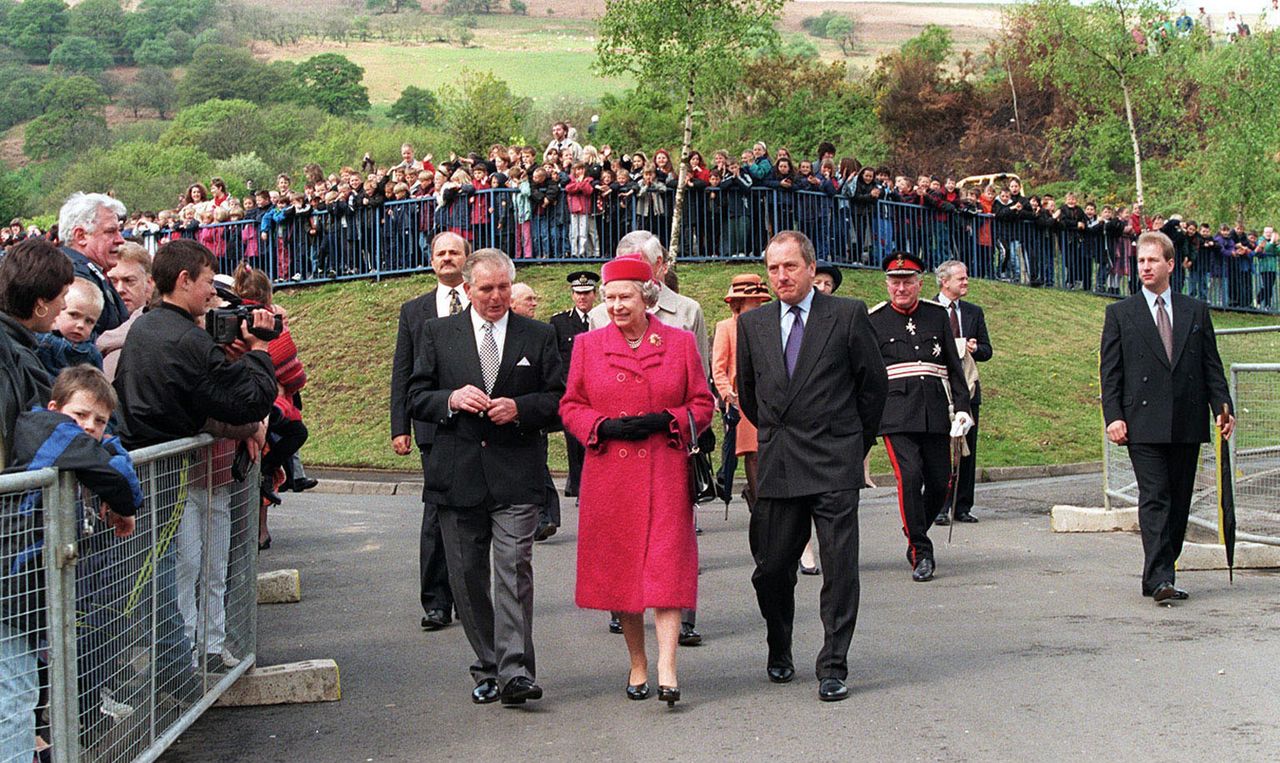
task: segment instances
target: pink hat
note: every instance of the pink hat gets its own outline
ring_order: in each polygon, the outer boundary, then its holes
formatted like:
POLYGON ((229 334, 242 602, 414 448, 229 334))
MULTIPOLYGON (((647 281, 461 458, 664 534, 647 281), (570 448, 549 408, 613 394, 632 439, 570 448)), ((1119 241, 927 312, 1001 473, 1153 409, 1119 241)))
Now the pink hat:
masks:
POLYGON ((652 268, 643 254, 629 254, 619 256, 605 263, 602 268, 602 283, 607 284, 613 281, 624 280, 631 280, 643 282, 651 281, 653 277, 652 268))

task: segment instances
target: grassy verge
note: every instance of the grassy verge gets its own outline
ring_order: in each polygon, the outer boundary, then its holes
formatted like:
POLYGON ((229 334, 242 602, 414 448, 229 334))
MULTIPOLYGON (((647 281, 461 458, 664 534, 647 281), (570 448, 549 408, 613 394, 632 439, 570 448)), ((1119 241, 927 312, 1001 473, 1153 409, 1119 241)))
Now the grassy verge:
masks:
MULTIPOLYGON (((1106 299, 1096 296, 975 281, 969 297, 985 309, 995 354, 992 360, 980 366, 983 386, 981 461, 984 466, 1051 464, 1101 459, 1101 437, 1097 350, 1106 299)), ((308 370, 305 417, 312 436, 302 452, 307 464, 351 467, 416 468, 416 460, 394 456, 389 444, 388 413, 390 368, 400 304, 435 286, 433 277, 422 275, 383 281, 344 283, 282 293, 276 299, 290 311, 293 332, 308 370)), ((680 266, 681 291, 702 303, 709 327, 729 314, 722 297, 734 272, 764 272, 757 262, 738 264, 688 264, 680 266)), ((578 266, 540 265, 520 268, 517 279, 531 284, 543 298, 538 315, 544 319, 570 305, 564 276, 578 266)), ((1225 362, 1265 362, 1280 357, 1280 334, 1221 337, 1219 343, 1225 362)), ((872 305, 884 299, 883 277, 873 272, 847 272, 840 294, 857 297, 872 305)), ((1219 313, 1214 318, 1216 327, 1273 324, 1274 317, 1219 313)), ((552 436, 552 468, 564 468, 562 437, 552 436)), ((878 472, 888 470, 879 448, 872 463, 878 472)))

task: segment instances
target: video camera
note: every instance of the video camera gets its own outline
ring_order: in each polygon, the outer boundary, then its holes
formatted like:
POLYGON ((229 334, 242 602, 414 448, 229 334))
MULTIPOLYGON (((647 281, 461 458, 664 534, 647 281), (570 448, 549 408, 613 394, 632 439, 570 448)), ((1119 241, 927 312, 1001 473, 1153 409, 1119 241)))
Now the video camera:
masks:
POLYGON ((260 308, 242 304, 234 306, 209 309, 205 317, 205 329, 217 345, 228 345, 241 338, 241 324, 246 322, 250 324, 250 333, 263 340, 270 341, 278 338, 283 330, 282 318, 278 314, 274 316, 274 327, 270 329, 260 329, 252 327, 253 311, 260 308))

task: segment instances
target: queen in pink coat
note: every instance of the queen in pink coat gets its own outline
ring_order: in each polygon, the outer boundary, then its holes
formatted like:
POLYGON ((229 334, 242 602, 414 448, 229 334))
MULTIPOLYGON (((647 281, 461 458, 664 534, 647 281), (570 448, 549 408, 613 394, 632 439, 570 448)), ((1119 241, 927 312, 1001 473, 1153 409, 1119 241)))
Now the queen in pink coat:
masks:
POLYGON ((559 409, 566 430, 587 447, 581 479, 576 601, 579 607, 619 611, 631 663, 626 695, 633 700, 649 697, 647 656, 645 651, 644 610, 653 608, 658 647, 659 699, 672 704, 679 699, 675 662, 681 609, 696 607, 698 565, 692 501, 687 486, 687 447, 696 434, 689 429, 690 411, 699 432, 711 424, 713 402, 692 333, 663 324, 645 311, 656 303, 658 287, 644 257, 622 256, 603 265, 604 301, 612 323, 575 339, 566 390, 559 409))

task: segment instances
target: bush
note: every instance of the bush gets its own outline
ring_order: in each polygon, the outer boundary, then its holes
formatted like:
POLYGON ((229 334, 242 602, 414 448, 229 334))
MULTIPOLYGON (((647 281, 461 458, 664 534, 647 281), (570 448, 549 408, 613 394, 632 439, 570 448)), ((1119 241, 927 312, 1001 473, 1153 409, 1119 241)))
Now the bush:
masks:
POLYGON ((134 52, 133 56, 136 64, 140 66, 155 66, 165 68, 174 66, 178 61, 178 54, 164 38, 148 38, 134 52))
POLYGON ((187 146, 196 148, 212 159, 227 158, 243 150, 247 138, 259 135, 264 126, 258 106, 247 101, 236 99, 213 99, 201 104, 182 109, 159 143, 164 147, 187 146))
POLYGON ((509 4, 512 15, 528 15, 528 7, 526 3, 521 0, 510 0, 509 4))
POLYGON ((488 145, 506 142, 518 133, 523 117, 529 110, 529 99, 512 94, 506 82, 498 79, 490 72, 476 72, 464 69, 457 78, 458 86, 451 85, 441 89, 442 121, 451 141, 451 148, 460 154, 472 151, 487 153, 488 145))
POLYGON ((23 152, 30 158, 39 160, 80 151, 103 142, 107 135, 107 127, 105 119, 101 114, 88 111, 59 111, 48 112, 30 121, 25 129, 23 152))
POLYGON ((214 162, 213 173, 226 181, 229 189, 233 194, 242 195, 247 191, 246 181, 252 181, 255 188, 271 188, 276 172, 254 152, 232 155, 226 159, 214 162))
POLYGON ((50 199, 52 206, 76 190, 111 190, 128 208, 167 208, 173 205, 175 193, 193 182, 207 180, 213 168, 212 160, 197 148, 189 146, 174 146, 158 152, 154 143, 142 141, 131 141, 105 149, 83 152, 68 168, 56 185, 50 199))

